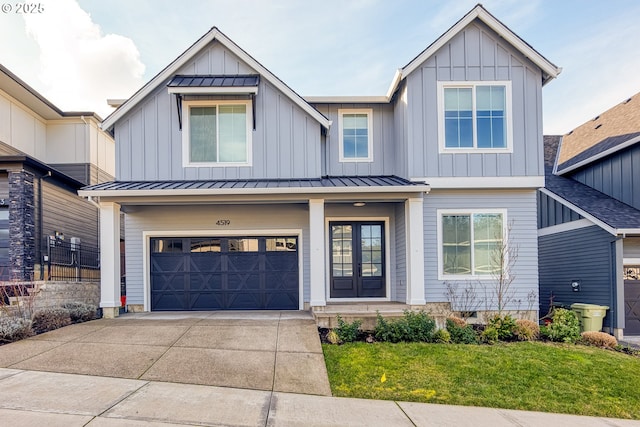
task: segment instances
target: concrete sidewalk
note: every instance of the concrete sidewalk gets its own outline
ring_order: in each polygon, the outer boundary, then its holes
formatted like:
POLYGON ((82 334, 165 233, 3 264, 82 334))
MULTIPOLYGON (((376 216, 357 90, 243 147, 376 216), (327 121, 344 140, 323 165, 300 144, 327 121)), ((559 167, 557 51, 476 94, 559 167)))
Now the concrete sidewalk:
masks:
POLYGON ((0 369, 0 425, 66 427, 82 426, 103 427, 137 427, 190 425, 221 426, 481 426, 501 427, 506 426, 566 426, 593 427, 597 426, 620 427, 640 426, 639 421, 598 418, 496 409, 328 397, 265 391, 79 375, 6 369, 0 369))

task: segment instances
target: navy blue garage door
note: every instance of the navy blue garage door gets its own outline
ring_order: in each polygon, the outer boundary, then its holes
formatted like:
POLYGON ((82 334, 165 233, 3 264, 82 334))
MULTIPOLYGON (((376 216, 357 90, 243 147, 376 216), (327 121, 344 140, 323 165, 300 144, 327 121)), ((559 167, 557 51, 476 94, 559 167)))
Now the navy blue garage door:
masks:
POLYGON ((297 238, 293 237, 246 237, 152 238, 150 243, 151 251, 151 311, 181 310, 246 310, 269 309, 299 309, 299 284, 297 238))

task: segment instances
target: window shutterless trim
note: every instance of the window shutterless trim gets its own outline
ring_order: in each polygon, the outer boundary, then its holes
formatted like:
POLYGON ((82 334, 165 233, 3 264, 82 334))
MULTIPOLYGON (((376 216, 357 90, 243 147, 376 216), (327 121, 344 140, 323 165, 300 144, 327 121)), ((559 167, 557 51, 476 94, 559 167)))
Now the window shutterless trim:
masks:
POLYGON ((221 167, 252 166, 252 139, 253 131, 252 127, 253 121, 253 113, 251 104, 251 100, 183 100, 182 103, 182 163, 183 167, 221 167), (192 162, 190 158, 191 139, 190 130, 190 109, 193 107, 217 107, 223 105, 245 105, 246 123, 246 162, 192 162))
POLYGON ((512 81, 439 81, 437 90, 438 102, 438 133, 439 153, 513 153, 513 125, 512 92, 512 81), (476 90, 477 86, 501 86, 505 87, 505 115, 504 124, 506 128, 506 147, 502 148, 477 148, 477 123, 476 90), (445 98, 444 93, 446 88, 472 88, 472 107, 473 147, 464 147, 460 148, 452 147, 446 147, 445 132, 445 107, 444 109, 445 98))
POLYGON ((436 213, 437 217, 437 242, 438 280, 443 281, 468 280, 495 280, 493 274, 482 274, 454 275, 444 274, 443 234, 443 227, 442 220, 444 215, 466 215, 470 216, 471 240, 470 239, 471 261, 471 268, 474 268, 473 222, 473 215, 492 214, 502 214, 503 244, 508 242, 507 209, 487 209, 479 208, 477 209, 437 209, 436 213))
POLYGON ((338 119, 339 127, 338 125, 339 141, 339 162, 343 163, 356 162, 373 162, 373 125, 372 123, 373 109, 338 109, 338 119), (368 153, 368 157, 356 157, 350 158, 344 156, 344 129, 343 116, 346 114, 367 114, 367 121, 368 153))

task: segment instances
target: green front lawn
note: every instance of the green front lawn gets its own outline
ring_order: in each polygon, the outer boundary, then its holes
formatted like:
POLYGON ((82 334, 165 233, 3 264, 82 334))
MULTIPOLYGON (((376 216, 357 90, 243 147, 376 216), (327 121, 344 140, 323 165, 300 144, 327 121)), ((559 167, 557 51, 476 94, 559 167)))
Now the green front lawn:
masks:
POLYGON ((356 343, 341 345, 323 345, 324 353, 332 391, 335 396, 504 408, 608 417, 640 419, 640 358, 590 347, 529 342, 492 345, 468 345, 409 343, 392 344, 388 343, 356 343), (381 381, 383 374, 387 381, 381 381))

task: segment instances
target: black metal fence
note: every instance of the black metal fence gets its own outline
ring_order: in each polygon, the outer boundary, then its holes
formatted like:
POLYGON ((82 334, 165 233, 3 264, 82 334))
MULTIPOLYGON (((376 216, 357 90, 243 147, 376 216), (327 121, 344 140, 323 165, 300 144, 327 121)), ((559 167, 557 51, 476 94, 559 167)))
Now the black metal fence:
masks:
POLYGON ((93 281, 100 281, 100 253, 98 248, 86 245, 73 241, 69 242, 64 240, 48 238, 45 243, 46 247, 46 253, 44 261, 45 273, 45 280, 93 281))

